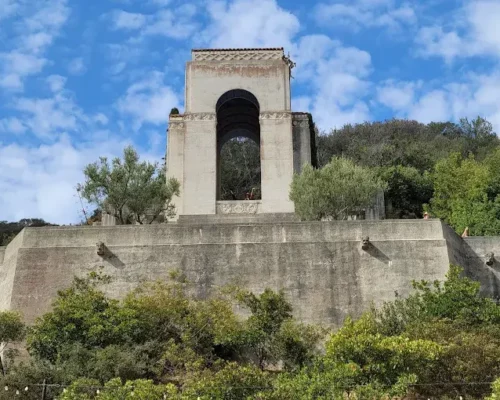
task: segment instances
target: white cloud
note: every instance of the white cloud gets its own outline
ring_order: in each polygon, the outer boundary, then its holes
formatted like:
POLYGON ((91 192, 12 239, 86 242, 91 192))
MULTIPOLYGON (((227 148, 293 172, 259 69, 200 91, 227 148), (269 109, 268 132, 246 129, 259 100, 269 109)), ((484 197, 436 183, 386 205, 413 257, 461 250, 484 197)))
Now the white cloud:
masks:
POLYGON ((500 37, 498 29, 498 21, 500 18, 500 3, 495 0, 467 0, 459 13, 458 23, 448 29, 444 29, 440 26, 427 26, 422 28, 416 38, 416 43, 418 47, 418 54, 424 56, 439 56, 444 58, 447 62, 451 62, 456 58, 478 56, 490 56, 495 58, 499 58, 500 52, 500 37))
POLYGON ((459 79, 452 79, 442 82, 425 82, 421 81, 409 82, 386 81, 377 91, 377 101, 392 109, 401 117, 414 119, 420 122, 443 121, 458 121, 461 117, 474 118, 478 116, 485 118, 493 124, 495 130, 500 133, 500 74, 496 71, 488 74, 480 74, 470 73, 459 79))
POLYGON ((184 4, 173 11, 169 9, 160 10, 151 17, 146 27, 141 32, 141 36, 156 35, 179 39, 185 39, 190 37, 198 28, 199 24, 194 19, 196 12, 196 6, 189 4, 184 4))
POLYGON ((36 56, 15 51, 12 51, 8 53, 0 53, 0 71, 4 71, 0 75, 0 86, 12 89, 23 89, 23 84, 22 79, 27 76, 33 75, 39 73, 47 62, 47 60, 36 56))
POLYGON ((27 128, 20 119, 13 117, 9 117, 11 118, 6 118, 0 119, 0 133, 9 135, 10 134, 16 134, 14 135, 21 134, 25 132, 26 132, 27 128))
POLYGON ((42 52, 51 44, 53 40, 53 36, 47 33, 48 32, 37 32, 29 35, 22 38, 22 48, 29 53, 38 54, 42 52))
MULTIPOLYGON (((62 224, 77 223, 83 218, 82 207, 76 191, 76 185, 84 181, 83 170, 86 165, 98 160, 99 156, 104 156, 110 159, 122 155, 123 148, 127 145, 134 143, 127 139, 121 139, 111 135, 107 132, 98 132, 99 139, 76 145, 66 135, 62 135, 55 143, 43 145, 22 145, 16 144, 4 145, 0 144, 0 207, 0 220, 16 221, 22 218, 33 217, 38 217, 50 222, 62 224)), ((154 149, 135 146, 139 151, 142 159, 160 161, 163 154, 164 146, 154 149)), ((84 204, 87 212, 92 212, 93 207, 84 204)))
MULTIPOLYGON (((11 48, 0 53, 0 86, 6 89, 23 90, 23 80, 29 76, 38 74, 47 63, 47 59, 44 55, 47 49, 53 42, 69 15, 69 10, 66 4, 66 0, 54 0, 45 2, 19 2, 15 8, 16 12, 23 15, 23 19, 18 23, 13 24, 14 30, 17 34, 10 39, 8 43, 11 48)), ((4 0, 1 2, 6 4, 12 11, 12 3, 4 0)), ((1 10, 4 4, 0 4, 1 10)))
MULTIPOLYGON (((67 20, 69 16, 69 9, 66 4, 67 0, 53 0, 46 2, 40 2, 40 8, 35 8, 35 12, 29 16, 24 21, 25 29, 32 31, 48 31, 54 33, 56 33, 67 20)), ((30 3, 28 8, 33 7, 30 3)))
POLYGON ((46 80, 52 92, 60 92, 64 87, 67 79, 65 77, 58 75, 50 75, 50 76, 46 78, 46 80))
POLYGON ((81 212, 81 206, 77 197, 75 188, 77 183, 83 180, 83 169, 85 165, 96 160, 99 155, 118 155, 122 147, 117 141, 96 143, 92 145, 74 146, 66 137, 62 137, 59 141, 51 145, 29 146, 24 147, 16 144, 12 144, 5 146, 0 145, 0 201, 1 214, 0 219, 13 220, 29 217, 39 217, 54 223, 78 223, 81 212))
POLYGON ((80 123, 87 123, 88 119, 80 108, 75 103, 72 97, 69 93, 62 91, 63 84, 62 77, 53 76, 47 80, 52 90, 55 91, 52 97, 42 98, 35 98, 23 97, 16 99, 13 106, 15 110, 21 113, 24 123, 34 135, 46 140, 54 139, 59 135, 68 132, 76 133, 79 129, 80 123))
POLYGON ((21 90, 24 86, 20 76, 18 74, 10 73, 11 74, 6 74, 2 76, 0 76, 0 87, 10 90, 21 90))
POLYGON ((443 28, 439 26, 435 26, 431 27, 425 27, 421 29, 415 39, 417 44, 421 46, 421 49, 417 53, 424 56, 440 56, 444 58, 446 62, 451 62, 457 56, 463 55, 467 52, 466 45, 461 37, 455 32, 444 32, 443 28))
POLYGON ((93 118, 94 121, 102 125, 107 125, 109 121, 109 119, 102 113, 97 113, 93 118))
POLYGON ((397 82, 390 80, 382 83, 377 89, 377 100, 382 104, 396 111, 406 110, 414 103, 415 93, 415 89, 421 85, 421 82, 397 82))
POLYGON ((481 46, 485 52, 495 53, 497 56, 500 51, 500 37, 498 25, 498 22, 500 18, 500 4, 498 1, 486 0, 480 1, 476 0, 470 2, 466 8, 466 13, 468 14, 470 23, 472 28, 472 35, 474 39, 474 42, 481 46))
POLYGON ((114 29, 138 29, 142 27, 146 22, 147 18, 145 15, 138 13, 132 13, 121 10, 117 10, 112 13, 111 18, 114 25, 114 29))
POLYGON ((208 26, 196 40, 200 43, 207 44, 213 47, 280 47, 291 48, 292 38, 298 33, 300 26, 298 18, 288 11, 280 7, 275 0, 236 0, 229 3, 222 1, 213 1, 208 4, 208 12, 211 20, 208 26))
POLYGON ((440 90, 436 90, 428 93, 421 97, 416 104, 412 105, 407 118, 424 123, 443 121, 448 121, 450 114, 449 105, 446 97, 446 93, 440 90))
POLYGON ((152 14, 131 13, 121 10, 116 10, 110 15, 114 30, 130 30, 139 31, 135 37, 131 38, 132 42, 142 41, 145 37, 155 35, 163 36, 176 39, 184 39, 189 37, 195 32, 199 24, 194 19, 197 9, 195 5, 191 4, 185 4, 175 8, 175 10, 169 9, 161 9, 152 14))
POLYGON ((19 3, 15 0, 0 0, 0 22, 2 19, 6 19, 14 15, 19 9, 19 3))
POLYGON ((117 101, 117 107, 120 112, 133 118, 135 130, 139 129, 144 123, 157 124, 167 124, 169 112, 174 107, 178 107, 181 102, 180 97, 170 86, 164 84, 165 75, 158 71, 154 71, 148 74, 148 78, 137 82, 131 85, 123 96, 117 101))
POLYGON ((362 28, 387 28, 391 30, 400 29, 403 27, 416 24, 417 18, 414 8, 407 4, 395 5, 395 1, 376 1, 356 0, 354 1, 321 3, 316 6, 314 12, 317 21, 322 24, 335 27, 342 27, 356 30, 362 28))
POLYGON ((369 53, 353 47, 344 47, 340 43, 322 35, 309 35, 301 38, 294 47, 294 51, 298 65, 296 77, 299 82, 304 81, 310 89, 310 93, 294 100, 294 106, 299 110, 309 111, 313 113, 315 120, 320 129, 328 129, 341 126, 347 123, 363 122, 371 117, 368 105, 362 100, 369 92, 371 85, 367 79, 371 72, 371 57, 369 53))
POLYGON ((86 72, 86 67, 85 65, 82 57, 76 57, 71 60, 68 65, 68 72, 73 75, 81 75, 86 72))

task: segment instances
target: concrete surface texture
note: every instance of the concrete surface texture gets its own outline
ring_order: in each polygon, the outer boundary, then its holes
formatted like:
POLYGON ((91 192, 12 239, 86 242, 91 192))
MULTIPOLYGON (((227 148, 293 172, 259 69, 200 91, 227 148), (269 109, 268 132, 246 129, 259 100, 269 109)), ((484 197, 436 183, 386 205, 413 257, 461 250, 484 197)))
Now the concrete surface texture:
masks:
POLYGON ((174 199, 178 215, 209 215, 224 212, 246 213, 247 208, 231 208, 219 203, 219 154, 224 142, 235 137, 247 137, 259 143, 261 158, 261 185, 262 199, 258 206, 249 208, 250 213, 289 213, 294 211, 294 205, 289 199, 289 188, 294 172, 299 172, 305 163, 311 163, 311 142, 308 118, 304 113, 291 113, 290 76, 291 65, 281 49, 212 49, 192 51, 192 60, 186 64, 185 114, 170 116, 167 141, 167 176, 177 178, 181 184, 181 196, 174 199))
POLYGON ((404 296, 411 292, 411 279, 443 279, 451 262, 463 265, 468 275, 480 280, 484 295, 498 296, 500 267, 497 260, 487 266, 487 253, 494 252, 500 256, 500 238, 461 238, 438 220, 339 221, 329 222, 294 222, 290 216, 267 224, 264 219, 252 222, 239 219, 220 223, 221 216, 213 220, 207 217, 196 223, 195 217, 186 217, 186 222, 141 226, 89 227, 56 227, 26 228, 6 248, 3 262, 0 266, 0 309, 20 310, 28 323, 48 310, 58 290, 67 287, 75 276, 81 276, 103 265, 105 272, 113 277, 113 281, 106 289, 109 295, 120 298, 143 281, 166 280, 172 270, 182 271, 189 281, 194 295, 204 297, 225 284, 237 284, 259 293, 267 287, 277 290, 283 289, 294 308, 295 315, 303 321, 339 326, 347 315, 358 316, 371 305, 394 299, 395 292, 404 296), (98 255, 96 245, 99 241, 105 243, 104 255, 98 255), (369 248, 362 249, 362 240, 369 236, 369 248))

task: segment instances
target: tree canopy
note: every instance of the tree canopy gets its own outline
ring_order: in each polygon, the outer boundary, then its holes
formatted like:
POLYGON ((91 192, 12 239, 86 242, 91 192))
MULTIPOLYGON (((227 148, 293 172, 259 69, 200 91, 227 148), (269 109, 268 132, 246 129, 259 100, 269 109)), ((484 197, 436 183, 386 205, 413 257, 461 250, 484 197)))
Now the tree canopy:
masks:
POLYGON ((140 162, 137 152, 130 146, 124 149, 123 160, 117 157, 110 164, 106 157, 101 157, 98 162, 87 165, 84 170, 85 182, 77 187, 83 198, 100 209, 109 213, 117 218, 120 224, 135 223, 151 223, 162 217, 171 217, 175 215, 175 208, 171 201, 173 197, 179 195, 180 185, 176 179, 166 179, 164 168, 157 163, 140 162))
POLYGON ((383 190, 385 186, 384 182, 376 175, 375 171, 356 165, 350 159, 334 157, 327 165, 320 169, 315 169, 307 164, 300 175, 295 175, 290 189, 290 198, 295 204, 295 211, 300 218, 306 220, 319 220, 327 218, 338 219, 345 219, 350 216, 359 214, 365 208, 372 204, 378 191, 383 190))

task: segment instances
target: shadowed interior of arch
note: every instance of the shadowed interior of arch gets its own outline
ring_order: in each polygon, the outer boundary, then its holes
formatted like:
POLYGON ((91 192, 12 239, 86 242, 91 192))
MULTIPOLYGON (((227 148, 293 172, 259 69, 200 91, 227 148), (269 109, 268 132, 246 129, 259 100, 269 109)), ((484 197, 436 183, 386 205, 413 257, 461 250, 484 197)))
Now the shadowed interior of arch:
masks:
POLYGON ((260 130, 259 117, 260 107, 258 101, 252 93, 241 89, 234 89, 223 94, 218 101, 216 106, 217 120, 217 200, 242 200, 249 199, 256 200, 261 198, 260 143, 260 130))

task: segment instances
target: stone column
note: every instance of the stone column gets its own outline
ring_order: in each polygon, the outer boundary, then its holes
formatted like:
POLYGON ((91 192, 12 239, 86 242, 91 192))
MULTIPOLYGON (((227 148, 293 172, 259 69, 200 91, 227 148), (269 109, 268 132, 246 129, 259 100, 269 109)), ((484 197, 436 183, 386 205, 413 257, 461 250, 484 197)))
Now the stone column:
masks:
POLYGON ((216 214, 216 191, 217 169, 217 160, 216 151, 217 147, 216 136, 216 117, 215 113, 186 113, 184 116, 185 125, 184 148, 184 178, 183 185, 184 189, 183 202, 184 205, 182 214, 186 215, 205 214, 216 214))
POLYGON ((293 176, 293 157, 292 134, 292 120, 290 112, 261 112, 260 116, 261 142, 261 176, 262 202, 261 213, 283 213, 294 212, 294 205, 289 199, 290 186, 293 176))
POLYGON ((292 113, 292 125, 294 164, 294 173, 300 173, 305 164, 311 164, 311 143, 309 123, 309 118, 307 114, 303 113, 292 113))
POLYGON ((183 209, 184 187, 183 183, 184 177, 184 151, 185 123, 182 115, 171 115, 170 118, 167 140, 166 165, 166 174, 167 178, 176 178, 180 183, 180 197, 174 196, 172 201, 176 208, 176 215, 175 220, 178 219, 178 216, 183 213, 183 209))

